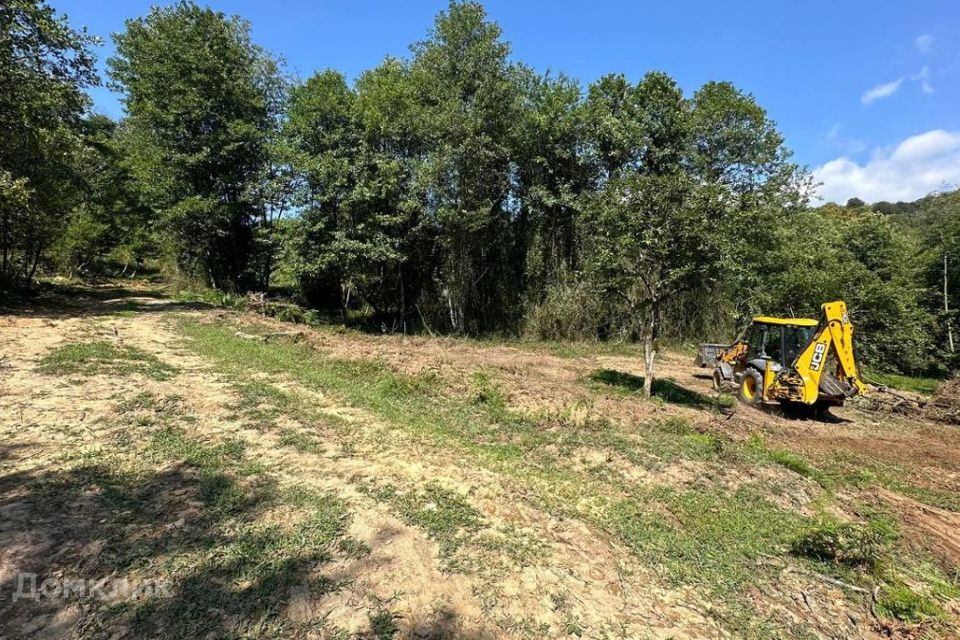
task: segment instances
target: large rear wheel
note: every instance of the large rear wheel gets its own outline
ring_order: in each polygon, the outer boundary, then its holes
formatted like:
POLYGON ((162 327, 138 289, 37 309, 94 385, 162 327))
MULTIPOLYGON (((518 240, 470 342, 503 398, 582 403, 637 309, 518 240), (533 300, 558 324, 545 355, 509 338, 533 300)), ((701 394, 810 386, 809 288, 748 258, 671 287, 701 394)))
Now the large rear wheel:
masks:
POLYGON ((757 372, 752 370, 748 370, 743 373, 738 392, 738 396, 741 401, 751 406, 757 406, 761 401, 763 392, 762 381, 762 376, 757 372))

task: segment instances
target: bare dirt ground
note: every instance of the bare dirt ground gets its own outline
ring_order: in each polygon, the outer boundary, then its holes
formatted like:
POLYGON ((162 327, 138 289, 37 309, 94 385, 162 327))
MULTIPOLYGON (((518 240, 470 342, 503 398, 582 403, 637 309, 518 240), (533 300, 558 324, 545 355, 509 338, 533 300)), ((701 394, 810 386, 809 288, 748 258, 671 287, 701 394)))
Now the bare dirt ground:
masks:
POLYGON ((561 358, 545 348, 296 328, 296 340, 278 340, 278 353, 294 353, 289 368, 272 364, 271 341, 249 337, 292 328, 264 317, 174 303, 154 290, 103 287, 57 297, 0 316, 0 637, 634 638, 830 637, 855 638, 949 636, 957 630, 956 568, 960 565, 960 518, 951 496, 960 495, 960 432, 955 427, 844 408, 833 422, 788 419, 743 408, 723 410, 706 377, 681 354, 661 354, 660 372, 685 394, 678 401, 643 402, 628 386, 643 364, 631 357, 587 354, 561 358), (901 533, 897 548, 918 557, 895 581, 935 600, 937 610, 912 621, 884 614, 880 581, 860 570, 836 570, 795 557, 768 533, 740 546, 726 544, 723 535, 751 537, 762 524, 736 515, 744 495, 799 527, 825 514, 859 522, 879 512, 893 516, 901 533), (407 411, 422 401, 403 392, 383 400, 324 377, 327 363, 375 363, 371 375, 400 375, 425 389, 423 421, 407 411), (25 573, 61 586, 67 580, 164 581, 171 593, 113 597, 49 592, 14 600, 25 573), (75 369, 49 370, 49 356, 74 343, 135 350, 126 369, 83 360, 75 369), (475 409, 478 379, 502 394, 503 408, 475 409), (790 451, 812 467, 754 460, 754 451, 790 451), (709 584, 683 572, 686 559, 718 569, 720 578, 709 584), (678 549, 656 533, 661 526, 675 527, 688 546, 678 549), (602 440, 569 440, 571 433, 592 433, 603 422, 602 440), (224 346, 258 356, 237 366, 224 346), (300 368, 301 359, 315 357, 319 368, 300 368))

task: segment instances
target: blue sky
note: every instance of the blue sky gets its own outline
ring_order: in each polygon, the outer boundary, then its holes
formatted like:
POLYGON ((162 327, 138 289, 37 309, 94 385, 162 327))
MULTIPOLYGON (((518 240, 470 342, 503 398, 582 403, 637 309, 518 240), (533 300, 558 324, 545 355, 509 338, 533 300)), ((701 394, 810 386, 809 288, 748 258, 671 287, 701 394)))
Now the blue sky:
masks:
MULTIPOLYGON (((529 2, 490 0, 484 3, 491 18, 499 22, 516 58, 541 71, 563 72, 586 84, 607 72, 622 72, 634 81, 653 68, 671 73, 689 94, 708 80, 728 80, 754 95, 778 124, 797 160, 815 172, 823 198, 841 201, 855 194, 869 201, 912 199, 945 185, 960 185, 960 4, 957 0, 790 2, 751 1, 653 2, 594 0, 590 2, 529 2)), ((406 56, 410 44, 424 36, 437 12, 448 5, 443 0, 373 1, 308 1, 209 0, 209 6, 250 20, 256 42, 286 59, 289 70, 302 77, 331 66, 353 78, 388 55, 406 56)), ((105 39, 100 66, 113 49, 109 34, 123 29, 123 20, 149 11, 149 0, 48 0, 58 10, 105 39)), ((97 109, 114 117, 122 114, 119 98, 103 88, 93 91, 97 109)))

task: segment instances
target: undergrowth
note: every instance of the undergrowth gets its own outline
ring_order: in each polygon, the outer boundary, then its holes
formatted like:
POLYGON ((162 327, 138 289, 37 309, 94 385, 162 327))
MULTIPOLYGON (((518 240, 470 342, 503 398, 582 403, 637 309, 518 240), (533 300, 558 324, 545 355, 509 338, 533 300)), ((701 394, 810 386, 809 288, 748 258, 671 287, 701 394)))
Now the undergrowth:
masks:
POLYGON ((176 368, 162 361, 154 355, 132 346, 102 341, 80 343, 69 343, 56 348, 43 356, 38 363, 38 371, 50 375, 70 375, 74 374, 91 375, 104 374, 121 375, 139 374, 157 380, 166 380, 176 373, 176 368))

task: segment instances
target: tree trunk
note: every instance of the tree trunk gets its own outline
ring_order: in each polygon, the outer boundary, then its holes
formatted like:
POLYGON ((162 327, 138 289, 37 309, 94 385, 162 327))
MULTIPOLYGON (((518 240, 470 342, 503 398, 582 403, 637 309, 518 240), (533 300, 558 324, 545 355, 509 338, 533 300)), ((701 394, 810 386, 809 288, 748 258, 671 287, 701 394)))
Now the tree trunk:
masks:
POLYGON ((341 281, 340 287, 341 291, 340 299, 341 315, 341 320, 343 325, 347 326, 350 292, 350 288, 345 282, 341 281))
POLYGON ((943 307, 945 315, 945 321, 947 329, 949 351, 952 353, 955 352, 954 338, 952 332, 952 324, 949 317, 948 281, 948 257, 945 249, 943 259, 943 307))
POLYGON ((654 378, 654 365, 656 353, 655 349, 656 329, 656 306, 654 303, 649 311, 649 315, 644 325, 643 337, 645 372, 644 376, 643 393, 644 397, 648 399, 652 397, 652 390, 654 378))
POLYGON ((9 254, 8 256, 9 247, 8 240, 9 234, 8 229, 9 223, 7 214, 5 213, 2 219, 2 236, 0 236, 0 244, 2 244, 2 267, 0 267, 0 275, 4 276, 8 273, 9 260, 8 262, 9 254))
POLYGON ((29 289, 32 289, 33 281, 36 272, 38 267, 39 262, 43 249, 42 245, 38 245, 36 252, 33 257, 32 264, 28 275, 26 284, 29 289))
POLYGON ((402 262, 398 262, 398 275, 400 294, 400 321, 403 335, 406 335, 406 315, 407 311, 406 309, 405 288, 403 274, 402 262))
POLYGON ((650 399, 652 395, 652 390, 654 371, 655 351, 653 338, 649 335, 645 335, 643 340, 644 344, 644 351, 645 371, 643 389, 644 398, 650 399))

